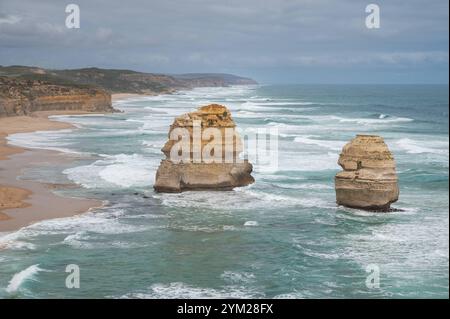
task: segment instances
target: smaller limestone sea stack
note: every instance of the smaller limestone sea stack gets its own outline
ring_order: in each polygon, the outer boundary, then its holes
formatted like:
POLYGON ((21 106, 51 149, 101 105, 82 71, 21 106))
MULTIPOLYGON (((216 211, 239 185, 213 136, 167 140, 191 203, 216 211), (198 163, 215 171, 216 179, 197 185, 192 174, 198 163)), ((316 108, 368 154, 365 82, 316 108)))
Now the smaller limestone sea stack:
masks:
POLYGON ((189 190, 230 190, 236 187, 245 186, 255 182, 251 175, 252 165, 246 160, 239 159, 239 155, 242 151, 242 143, 235 130, 236 125, 231 117, 230 111, 224 106, 215 104, 200 107, 197 111, 185 114, 175 119, 169 130, 169 139, 161 150, 167 158, 162 160, 156 174, 154 189, 158 192, 179 192, 189 190))
POLYGON ((390 204, 397 201, 399 196, 399 192, 395 161, 392 155, 382 137, 373 135, 358 135, 344 146, 340 155, 338 163, 344 170, 338 173, 335 178, 336 199, 338 204, 349 207, 377 211, 381 211, 385 212, 390 210, 390 204))

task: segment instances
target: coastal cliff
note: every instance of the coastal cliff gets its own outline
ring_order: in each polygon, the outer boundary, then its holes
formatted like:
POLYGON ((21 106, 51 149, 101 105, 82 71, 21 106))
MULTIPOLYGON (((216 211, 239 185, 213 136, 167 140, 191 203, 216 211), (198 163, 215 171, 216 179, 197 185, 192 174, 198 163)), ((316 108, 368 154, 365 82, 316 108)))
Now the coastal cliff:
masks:
POLYGON ((0 117, 27 115, 37 111, 65 111, 110 112, 114 111, 111 104, 111 95, 107 92, 97 88, 85 86, 77 86, 70 84, 56 84, 38 80, 29 80, 18 78, 0 77, 0 117))
POLYGON ((191 73, 187 74, 173 75, 174 79, 175 78, 184 85, 191 88, 196 87, 225 87, 233 85, 253 85, 258 84, 256 81, 250 78, 242 77, 230 74, 216 73, 191 73))
POLYGON ((109 112, 115 111, 111 105, 111 94, 118 93, 145 94, 149 95, 168 94, 181 90, 191 89, 197 87, 223 87, 232 85, 257 84, 257 82, 251 79, 228 74, 219 74, 199 73, 172 75, 138 72, 130 70, 123 70, 92 68, 61 70, 46 69, 38 67, 18 66, 0 66, 0 117, 22 115, 26 115, 36 111, 64 111, 109 112))
POLYGON ((166 157, 161 163, 157 171, 154 189, 158 192, 179 192, 187 190, 230 190, 236 187, 245 186, 254 182, 254 178, 251 176, 252 166, 247 160, 237 161, 238 156, 242 151, 242 143, 239 136, 235 135, 235 124, 231 117, 230 111, 224 106, 215 104, 200 107, 197 111, 185 114, 176 118, 170 127, 168 140, 162 149, 166 157), (177 129, 182 129, 188 142, 187 153, 182 155, 183 161, 173 163, 173 153, 177 154, 177 144, 181 141, 173 139, 172 132, 177 138, 179 133, 175 133, 177 129), (195 147, 196 128, 204 132, 199 132, 201 139, 195 147), (213 138, 208 132, 206 140, 204 135, 208 129, 215 129, 213 138), (215 160, 211 161, 211 152, 215 160))
POLYGON ((121 93, 148 94, 150 95, 172 93, 178 90, 189 89, 197 87, 224 87, 234 85, 253 85, 258 83, 252 79, 231 74, 211 73, 165 74, 139 72, 131 70, 91 68, 56 70, 25 66, 0 66, 0 76, 14 77, 29 80, 40 80, 55 84, 65 83, 75 85, 83 85, 94 86, 110 93, 121 93))
POLYGON ((399 191, 395 160, 382 137, 374 135, 358 135, 344 146, 339 158, 338 164, 343 168, 343 171, 338 173, 335 178, 336 200, 339 205, 356 208, 379 211, 389 211, 391 203, 398 201, 399 191))

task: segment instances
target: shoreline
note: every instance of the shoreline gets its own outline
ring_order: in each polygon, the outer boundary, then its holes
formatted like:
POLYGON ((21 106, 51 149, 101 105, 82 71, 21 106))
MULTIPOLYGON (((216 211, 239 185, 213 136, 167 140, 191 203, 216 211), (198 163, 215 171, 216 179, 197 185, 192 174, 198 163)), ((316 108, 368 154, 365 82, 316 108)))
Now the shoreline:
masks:
MULTIPOLYGON (((72 184, 52 184, 31 180, 20 179, 24 170, 33 167, 40 167, 51 166, 58 163, 72 161, 63 152, 24 148, 8 144, 7 137, 12 134, 54 130, 75 129, 74 125, 48 118, 54 115, 70 115, 99 114, 85 111, 39 111, 26 116, 0 117, 0 233, 14 231, 40 221, 57 218, 68 217, 84 213, 104 205, 104 201, 93 199, 68 197, 57 194, 53 191, 78 185, 72 184)), ((118 93, 111 95, 112 103, 120 100, 139 97, 154 96, 150 94, 118 93)))
POLYGON ((46 111, 33 113, 29 116, 0 117, 0 232, 8 232, 17 230, 36 222, 49 219, 73 216, 89 211, 90 209, 102 207, 104 203, 99 200, 68 197, 59 195, 52 191, 73 186, 73 184, 61 185, 52 184, 31 180, 20 179, 24 170, 35 167, 53 166, 57 164, 70 162, 72 159, 61 152, 38 149, 31 149, 8 145, 7 137, 11 134, 53 130, 72 129, 76 127, 72 124, 48 119, 52 115, 70 115, 93 114, 89 112, 75 111, 46 111))
MULTIPOLYGON (((63 111, 37 111, 25 116, 0 117, 0 233, 14 231, 39 221, 56 218, 67 217, 84 213, 104 205, 104 201, 84 198, 75 198, 56 194, 54 190, 77 186, 72 183, 62 185, 31 180, 20 179, 24 170, 34 166, 42 167, 49 166, 61 161, 69 162, 72 160, 62 152, 58 151, 20 147, 8 144, 7 137, 12 134, 54 130, 75 129, 76 126, 66 122, 61 122, 48 117, 56 115, 71 115, 104 114, 84 111, 61 110, 63 111)), ((122 100, 143 97, 156 96, 161 94, 115 93, 110 95, 112 103, 122 100)))
POLYGON ((117 102, 115 101, 121 100, 133 98, 143 97, 150 96, 155 96, 158 94, 147 94, 129 93, 114 93, 116 94, 111 94, 111 98, 112 102, 117 102))

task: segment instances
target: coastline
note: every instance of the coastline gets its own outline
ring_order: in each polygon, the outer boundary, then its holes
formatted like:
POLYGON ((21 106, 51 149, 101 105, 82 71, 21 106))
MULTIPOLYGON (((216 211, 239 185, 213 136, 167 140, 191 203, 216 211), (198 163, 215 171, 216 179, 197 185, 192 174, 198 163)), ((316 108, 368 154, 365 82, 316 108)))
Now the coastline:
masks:
MULTIPOLYGON (((78 198, 64 197, 56 194, 53 190, 77 186, 73 184, 59 185, 20 179, 25 169, 32 167, 41 167, 48 166, 65 161, 70 163, 71 159, 60 152, 40 149, 28 149, 8 144, 7 137, 12 134, 54 130, 72 129, 77 127, 69 123, 48 119, 54 115, 72 115, 95 114, 87 111, 66 111, 38 111, 26 116, 0 117, 0 233, 14 231, 39 221, 56 218, 67 217, 84 213, 92 209, 102 207, 104 202, 98 200, 78 198)), ((120 100, 158 95, 156 94, 119 93, 111 94, 111 99, 113 103, 120 100)))
POLYGON ((112 102, 114 102, 120 100, 133 98, 140 97, 150 96, 154 96, 156 95, 147 94, 129 93, 114 93, 116 94, 112 94, 111 97, 112 102))
POLYGON ((101 207, 103 203, 98 200, 66 197, 55 194, 52 190, 69 187, 73 185, 57 185, 28 180, 19 179, 25 169, 33 167, 51 166, 63 162, 68 162, 72 161, 61 152, 36 149, 29 149, 8 145, 7 136, 12 134, 48 130, 57 130, 74 128, 73 125, 48 119, 50 115, 87 114, 92 113, 77 111, 47 111, 43 112, 36 112, 28 116, 4 117, 0 119, 0 232, 6 232, 13 231, 42 220, 71 216, 86 212, 93 208, 101 207))

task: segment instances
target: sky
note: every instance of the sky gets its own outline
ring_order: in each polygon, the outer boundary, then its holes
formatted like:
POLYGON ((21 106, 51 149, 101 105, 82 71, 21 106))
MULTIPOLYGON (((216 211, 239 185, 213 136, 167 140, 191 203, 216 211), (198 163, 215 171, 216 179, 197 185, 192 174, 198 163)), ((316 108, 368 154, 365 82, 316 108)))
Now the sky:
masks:
POLYGON ((448 84, 449 72, 449 0, 188 0, 19 0, 0 0, 0 65, 31 65, 49 68, 72 68, 87 67, 118 68, 157 73, 223 72, 252 77, 261 83, 439 83, 448 84), (66 6, 72 2, 80 7, 80 29, 66 28, 66 6), (380 9, 380 28, 366 28, 366 5, 376 3, 380 9))

